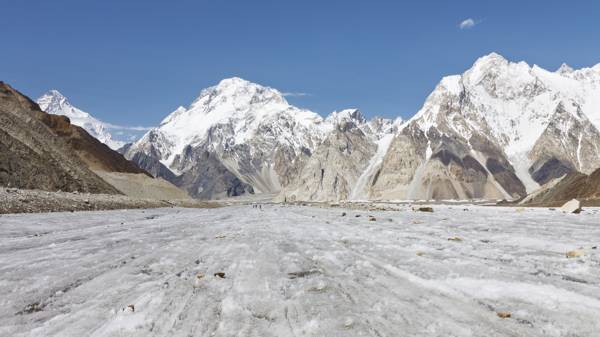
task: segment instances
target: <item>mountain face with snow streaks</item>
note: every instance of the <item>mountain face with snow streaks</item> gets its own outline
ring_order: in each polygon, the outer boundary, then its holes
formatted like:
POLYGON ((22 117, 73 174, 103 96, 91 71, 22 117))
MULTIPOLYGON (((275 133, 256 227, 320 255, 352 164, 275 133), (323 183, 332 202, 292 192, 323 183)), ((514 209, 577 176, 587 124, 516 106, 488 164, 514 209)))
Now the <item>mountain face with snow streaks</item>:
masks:
POLYGON ((37 99, 38 104, 42 110, 50 114, 61 115, 68 117, 71 123, 81 127, 86 130, 89 134, 114 150, 118 149, 123 146, 125 142, 113 139, 112 135, 108 130, 108 125, 90 115, 90 114, 75 107, 57 90, 50 90, 37 99))
POLYGON ((330 126, 318 114, 291 106, 279 91, 237 78, 222 80, 218 85, 202 90, 198 98, 187 108, 180 107, 164 119, 160 125, 148 133, 128 149, 126 156, 132 159, 139 151, 156 160, 153 165, 162 164, 178 176, 184 176, 179 180, 192 195, 203 198, 237 195, 241 193, 276 193, 291 179, 287 174, 290 162, 303 153, 310 153, 329 130, 330 126), (212 179, 219 179, 220 192, 205 184, 212 179), (204 163, 213 168, 208 170, 203 168, 204 163))
MULTIPOLYGON (((370 144, 367 162, 381 135, 391 133, 395 126, 391 120, 377 118, 367 121, 357 109, 348 109, 333 113, 325 119, 313 112, 290 105, 279 91, 238 78, 224 79, 215 86, 202 90, 199 96, 188 108, 180 107, 164 119, 158 127, 153 129, 126 150, 126 156, 148 171, 161 176, 184 188, 192 195, 199 198, 220 198, 250 193, 278 193, 287 186, 297 183, 301 168, 313 155, 314 151, 320 147, 337 132, 343 138, 345 133, 352 138, 356 132, 370 144)), ((352 188, 353 181, 342 194, 345 198, 352 188)), ((358 177, 362 172, 351 172, 358 177)))
POLYGON ((348 109, 335 112, 324 118, 315 113, 290 105, 279 91, 237 78, 230 78, 202 91, 188 108, 179 107, 126 151, 126 156, 151 173, 168 179, 198 198, 218 198, 249 193, 278 193, 281 200, 297 200, 484 199, 512 199, 521 197, 550 180, 572 172, 590 173, 600 166, 600 66, 575 70, 565 64, 553 72, 522 62, 511 62, 493 53, 480 58, 463 74, 444 77, 429 96, 420 110, 409 120, 366 119, 358 109, 348 109))
POLYGON ((374 171, 372 167, 379 164, 376 158, 382 143, 391 137, 395 131, 395 124, 390 120, 378 118, 367 121, 358 109, 348 109, 333 113, 325 120, 332 125, 332 130, 328 135, 315 149, 311 156, 298 159, 303 161, 292 181, 284 189, 279 198, 288 201, 303 200, 322 201, 358 199, 364 195, 364 187, 374 171))
POLYGON ((598 146, 600 139, 597 122, 600 110, 597 97, 600 97, 600 67, 573 70, 565 65, 556 72, 549 72, 537 66, 530 66, 523 62, 513 63, 494 53, 477 60, 471 69, 460 75, 445 77, 428 98, 420 111, 401 128, 384 159, 377 181, 372 186, 371 198, 396 199, 428 199, 517 198, 553 178, 575 171, 589 173, 600 166, 598 146))

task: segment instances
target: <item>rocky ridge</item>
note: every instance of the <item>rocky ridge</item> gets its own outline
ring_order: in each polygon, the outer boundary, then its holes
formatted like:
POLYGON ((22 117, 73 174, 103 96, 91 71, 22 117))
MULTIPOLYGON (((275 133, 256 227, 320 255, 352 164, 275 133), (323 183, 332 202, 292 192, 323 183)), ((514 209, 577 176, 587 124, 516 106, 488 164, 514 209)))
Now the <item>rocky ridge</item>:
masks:
POLYGON ((115 140, 109 130, 109 125, 95 118, 88 113, 72 105, 66 97, 61 94, 58 90, 50 90, 36 100, 42 110, 50 114, 61 115, 68 117, 71 123, 84 129, 92 136, 110 147, 111 149, 116 150, 125 145, 126 142, 115 140))

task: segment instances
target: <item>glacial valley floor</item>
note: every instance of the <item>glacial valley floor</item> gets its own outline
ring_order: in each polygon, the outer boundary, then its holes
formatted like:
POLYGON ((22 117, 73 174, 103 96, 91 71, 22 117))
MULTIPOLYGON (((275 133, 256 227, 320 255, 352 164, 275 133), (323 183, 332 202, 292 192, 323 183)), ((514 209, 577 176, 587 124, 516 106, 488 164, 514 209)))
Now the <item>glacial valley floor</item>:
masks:
POLYGON ((262 205, 262 209, 243 205, 210 209, 173 208, 62 213, 0 215, 0 336, 565 336, 600 336, 600 208, 588 208, 581 214, 565 214, 548 209, 436 205, 433 213, 413 212, 406 205, 393 212, 277 205, 262 205))

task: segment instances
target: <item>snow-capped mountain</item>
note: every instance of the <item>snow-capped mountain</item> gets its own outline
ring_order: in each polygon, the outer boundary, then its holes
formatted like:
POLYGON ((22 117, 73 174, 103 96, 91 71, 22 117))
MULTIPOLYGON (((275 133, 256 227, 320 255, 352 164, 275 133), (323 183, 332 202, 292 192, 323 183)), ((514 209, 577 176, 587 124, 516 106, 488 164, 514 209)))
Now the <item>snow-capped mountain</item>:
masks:
POLYGON ((164 165, 179 176, 179 182, 194 196, 206 198, 237 194, 250 191, 267 193, 279 191, 289 178, 286 173, 291 161, 302 152, 310 152, 321 140, 330 127, 318 114, 291 106, 279 91, 237 78, 229 78, 222 81, 215 86, 202 90, 199 96, 188 108, 180 107, 164 119, 159 126, 146 134, 127 151, 126 156, 132 159, 138 152, 155 159, 152 165, 164 165))
POLYGON ((564 65, 554 73, 524 62, 512 63, 497 54, 493 53, 477 60, 471 69, 460 75, 445 77, 427 99, 421 110, 402 127, 386 155, 377 181, 371 188, 370 198, 426 199, 505 198, 520 196, 553 178, 577 170, 587 173, 600 165, 600 154, 598 130, 600 123, 600 66, 576 70, 564 65))
POLYGON ((195 196, 202 198, 213 198, 250 192, 261 193, 276 193, 294 181, 303 162, 338 127, 352 123, 368 134, 372 142, 377 141, 382 133, 391 132, 394 123, 390 120, 380 119, 366 120, 358 110, 351 109, 333 113, 325 119, 313 112, 290 105, 278 90, 260 85, 238 78, 223 79, 215 86, 202 90, 198 98, 187 108, 180 107, 164 119, 158 127, 152 130, 129 148, 125 155, 150 172, 168 178, 165 169, 173 173, 171 180, 195 196))
POLYGON ((37 102, 41 109, 47 113, 67 116, 73 124, 81 127, 94 137, 111 148, 116 150, 126 144, 124 142, 113 139, 112 135, 108 130, 107 124, 95 118, 88 113, 81 110, 73 106, 58 90, 50 90, 37 99, 37 102))
POLYGON ((589 173, 600 165, 600 66, 575 70, 564 64, 554 73, 523 62, 510 62, 498 54, 493 53, 479 59, 463 74, 443 78, 418 112, 408 121, 375 118, 368 120, 356 108, 337 111, 324 118, 315 113, 290 105, 279 91, 237 78, 225 79, 215 86, 205 89, 188 108, 180 107, 128 149, 126 155, 148 171, 171 180, 195 197, 210 198, 247 193, 280 193, 281 198, 287 200, 404 199, 510 199, 522 196, 550 180, 573 171, 589 173))
POLYGON ((342 200, 354 200, 367 198, 367 187, 381 165, 383 156, 402 121, 401 117, 394 121, 376 117, 368 121, 358 109, 348 109, 331 113, 326 119, 331 129, 327 136, 315 149, 311 156, 301 157, 293 180, 285 187, 279 198, 285 200, 311 200, 315 201, 342 200))
POLYGON ((370 120, 367 120, 361 111, 357 109, 344 109, 344 110, 332 112, 324 121, 329 125, 328 130, 332 131, 336 125, 342 125, 351 122, 367 135, 372 137, 376 140, 378 140, 383 136, 390 133, 393 133, 398 126, 404 121, 399 117, 395 120, 378 117, 374 117, 370 120))
POLYGON ((213 143, 213 145, 223 145, 229 148, 245 144, 258 136, 267 138, 262 150, 271 151, 274 144, 285 144, 293 148, 299 148, 303 146, 311 147, 315 140, 321 138, 325 128, 320 116, 310 111, 297 108, 288 104, 281 93, 277 90, 249 82, 239 78, 224 79, 216 86, 203 90, 200 95, 187 109, 180 107, 163 120, 158 128, 172 145, 167 156, 162 158, 165 164, 171 166, 177 157, 186 146, 196 146, 205 141, 208 136, 215 136, 221 138, 224 142, 220 144, 213 143), (307 132, 309 128, 317 134, 307 132), (221 130, 216 133, 215 127, 221 130))
POLYGON ((331 130, 310 156, 301 157, 294 179, 281 192, 280 199, 291 201, 296 200, 326 201, 331 200, 363 199, 365 193, 365 187, 381 163, 381 159, 389 143, 397 129, 397 124, 401 123, 401 118, 395 121, 376 117, 371 120, 367 120, 358 109, 347 109, 338 112, 334 112, 326 118, 326 122, 331 125, 331 130))

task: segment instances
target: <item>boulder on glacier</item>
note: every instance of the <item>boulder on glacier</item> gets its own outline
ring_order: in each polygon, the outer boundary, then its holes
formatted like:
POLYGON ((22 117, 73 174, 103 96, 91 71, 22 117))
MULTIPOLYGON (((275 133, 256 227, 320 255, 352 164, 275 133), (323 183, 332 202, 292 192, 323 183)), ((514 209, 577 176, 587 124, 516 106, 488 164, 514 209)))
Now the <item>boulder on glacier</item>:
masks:
POLYGON ((580 201, 576 199, 572 199, 561 207, 561 211, 562 211, 566 213, 572 213, 577 214, 581 212, 581 205, 580 201))

